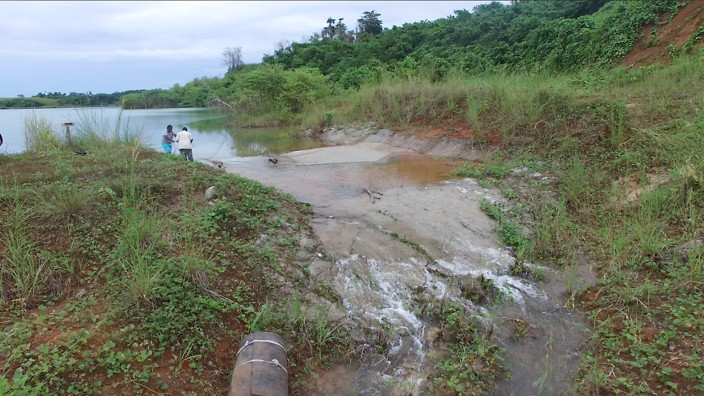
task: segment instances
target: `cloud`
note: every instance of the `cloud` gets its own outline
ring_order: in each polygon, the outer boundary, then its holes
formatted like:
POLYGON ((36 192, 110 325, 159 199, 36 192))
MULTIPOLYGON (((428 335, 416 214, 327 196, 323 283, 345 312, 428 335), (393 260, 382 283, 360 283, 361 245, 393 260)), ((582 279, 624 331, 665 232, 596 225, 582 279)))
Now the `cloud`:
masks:
POLYGON ((211 76, 224 73, 226 69, 221 64, 221 54, 225 47, 241 47, 245 63, 259 63, 265 54, 273 54, 278 42, 300 42, 321 31, 328 17, 343 18, 349 30, 353 30, 364 11, 374 10, 380 14, 384 27, 447 17, 456 9, 473 9, 479 2, 413 1, 196 1, 61 1, 55 2, 11 1, 0 3, 0 15, 4 16, 0 29, 0 57, 8 61, 0 78, 0 97, 22 94, 31 95, 37 92, 37 84, 61 86, 60 90, 82 92, 70 87, 86 85, 84 76, 109 65, 111 70, 123 68, 152 70, 151 64, 164 65, 159 75, 154 75, 155 83, 114 72, 102 78, 112 80, 115 90, 162 88, 156 81, 179 81, 183 84, 206 73, 211 76), (182 73, 203 70, 183 80, 182 73), (49 75, 61 81, 47 82, 44 75, 49 75))

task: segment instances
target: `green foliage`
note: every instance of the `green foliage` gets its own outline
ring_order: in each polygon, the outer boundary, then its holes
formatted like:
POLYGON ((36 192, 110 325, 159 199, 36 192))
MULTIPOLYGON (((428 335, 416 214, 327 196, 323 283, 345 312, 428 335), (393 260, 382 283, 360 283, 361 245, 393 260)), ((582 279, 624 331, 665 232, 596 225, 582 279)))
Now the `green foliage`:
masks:
POLYGON ((126 94, 121 99, 120 106, 124 109, 157 108, 169 108, 178 107, 179 99, 175 93, 176 89, 172 90, 152 90, 126 94))
MULTIPOLYGON (((672 389, 687 395, 703 390, 701 357, 703 256, 700 242, 704 193, 701 54, 692 56, 680 50, 670 66, 634 69, 584 70, 569 75, 550 72, 595 63, 605 65, 628 49, 645 21, 657 21, 655 14, 676 9, 673 2, 610 2, 606 5, 581 2, 520 2, 509 7, 496 3, 479 7, 475 14, 459 12, 454 18, 399 27, 353 44, 338 40, 292 45, 281 61, 231 72, 222 80, 205 80, 172 89, 181 104, 211 103, 219 98, 244 111, 269 111, 290 120, 318 101, 321 121, 358 119, 411 126, 418 121, 465 120, 481 144, 492 137, 505 148, 520 148, 530 154, 532 164, 548 164, 555 181, 548 202, 526 201, 530 210, 520 214, 484 200, 480 207, 495 221, 503 244, 514 248, 517 256, 570 266, 581 260, 592 262, 600 279, 581 299, 569 283, 566 288, 589 314, 595 348, 584 359, 578 393, 654 393, 672 389), (533 233, 527 236, 516 218, 531 217, 533 233), (359 92, 345 92, 346 102, 328 95, 359 87, 359 92), (623 199, 631 181, 641 192, 623 199), (678 372, 668 365, 679 355, 678 372), (439 38, 453 45, 428 45, 439 38), (609 42, 602 39, 598 29, 608 31, 609 42), (467 78, 465 71, 482 75, 467 78), (530 73, 510 73, 523 68, 530 73)), ((35 162, 16 162, 51 169, 26 176, 15 187, 35 191, 65 191, 66 199, 40 199, 30 192, 22 203, 0 188, 2 259, 0 274, 3 314, 14 314, 13 306, 38 308, 30 320, 16 315, 0 336, 0 388, 17 393, 110 393, 102 384, 83 381, 98 370, 120 378, 121 383, 147 384, 154 375, 154 358, 173 352, 175 367, 210 356, 218 336, 231 331, 230 342, 245 330, 280 329, 296 339, 298 356, 324 358, 346 337, 340 326, 321 312, 309 315, 272 300, 270 272, 285 275, 298 239, 293 235, 276 235, 289 220, 279 212, 292 201, 259 184, 232 176, 216 176, 175 161, 169 162, 170 177, 179 178, 168 190, 149 169, 155 168, 151 154, 115 140, 111 126, 93 129, 107 132, 105 155, 86 158, 102 166, 81 168, 61 151, 60 137, 38 133, 37 153, 23 154, 35 162), (66 287, 62 275, 106 301, 99 310, 69 297, 57 308, 58 288, 66 287), (174 214, 171 199, 216 184, 228 198, 206 207, 192 197, 182 199, 187 212, 174 214), (55 335, 46 331, 56 323, 96 327, 94 332, 64 330, 51 342, 40 342, 55 335), (111 316, 119 316, 120 324, 101 334, 111 316), (275 244, 259 244, 264 233, 275 244)), ((431 387, 438 393, 485 392, 499 371, 500 357, 495 346, 459 305, 437 303, 431 311, 443 331, 438 337, 449 353, 438 360, 431 387)), ((507 157, 465 166, 457 173, 501 184, 515 164, 507 157)), ((481 300, 493 288, 488 280, 460 288, 473 301, 481 300)), ((399 239, 432 261, 423 247, 394 234, 399 239)), ((540 194, 544 180, 525 179, 540 194)), ((314 285, 311 289, 334 296, 332 289, 314 285)), ((13 158, 1 159, 19 172, 13 158)), ((510 201, 524 198, 524 187, 510 201)))
POLYGON ((133 91, 115 92, 111 94, 103 93, 93 94, 92 92, 84 93, 80 93, 72 92, 68 94, 59 92, 47 93, 39 93, 29 98, 23 97, 4 99, 0 99, 0 109, 11 108, 25 108, 60 107, 96 107, 115 106, 120 105, 122 96, 137 92, 133 91))
POLYGON ((578 232, 578 227, 569 216, 565 201, 561 201, 556 203, 542 205, 534 210, 535 213, 536 223, 534 227, 533 240, 535 247, 534 251, 537 258, 547 261, 554 261, 558 263, 564 263, 569 256, 576 248, 574 241, 578 232))
POLYGON ((4 248, 0 257, 0 309, 4 302, 18 302, 21 308, 28 308, 34 306, 45 297, 45 287, 51 274, 51 267, 45 257, 41 254, 39 249, 28 237, 28 223, 30 214, 20 199, 20 186, 14 185, 11 193, 8 218, 3 218, 1 223, 4 229, 2 236, 4 243, 4 248))
POLYGON ((360 32, 355 43, 335 34, 336 40, 313 35, 308 42, 291 44, 263 58, 263 64, 228 71, 224 78, 198 78, 182 87, 176 85, 168 90, 137 91, 122 96, 122 108, 183 107, 219 106, 231 108, 242 114, 266 114, 280 122, 288 123, 299 120, 296 115, 316 101, 328 97, 336 89, 359 89, 366 84, 380 83, 385 72, 392 79, 422 78, 432 82, 443 81, 456 72, 476 74, 506 70, 572 70, 593 65, 608 65, 626 54, 638 38, 643 25, 656 22, 663 13, 674 15, 681 5, 678 1, 640 2, 579 1, 575 2, 520 2, 507 6, 498 3, 477 6, 474 13, 459 9, 453 17, 407 24, 382 31, 378 13, 367 10, 359 20, 360 32))
POLYGON ((225 76, 222 88, 218 91, 222 98, 227 99, 232 105, 234 110, 241 113, 273 113, 279 118, 286 119, 295 114, 299 114, 315 102, 329 95, 330 89, 325 77, 315 68, 299 68, 292 70, 285 70, 279 66, 263 65, 250 70, 232 71, 225 76))
POLYGON ((500 179, 508 174, 508 169, 506 164, 494 164, 482 165, 470 162, 464 162, 452 172, 455 175, 463 177, 482 178, 486 177, 500 179))
POLYGON ((50 274, 50 268, 45 259, 41 257, 35 245, 28 241, 21 231, 8 229, 6 237, 6 250, 3 256, 3 264, 0 270, 0 284, 4 289, 3 300, 19 302, 22 308, 32 307, 39 301, 50 274))
POLYGON ((382 33, 382 21, 378 18, 382 15, 378 13, 373 10, 371 11, 365 11, 360 19, 357 20, 359 29, 359 34, 367 34, 373 36, 378 35, 382 33))
POLYGON ((443 327, 442 341, 447 343, 448 351, 436 365, 431 376, 431 390, 438 394, 451 394, 464 395, 485 393, 502 370, 501 366, 503 361, 499 348, 491 343, 490 337, 480 331, 460 303, 446 304, 440 304, 437 315, 443 327))
POLYGON ((508 220, 502 208, 499 204, 492 203, 486 199, 480 200, 480 208, 491 218, 498 222, 497 229, 502 244, 509 246, 515 249, 517 262, 521 262, 526 257, 533 253, 534 246, 533 241, 527 236, 524 233, 523 227, 517 222, 508 220))
POLYGON ((233 106, 238 110, 242 112, 246 112, 257 111, 261 112, 273 110, 276 103, 276 99, 282 91, 286 79, 283 67, 264 65, 255 69, 241 72, 229 72, 224 78, 223 89, 230 93, 228 97, 233 106))
POLYGON ((19 108, 37 108, 44 107, 46 103, 42 101, 30 98, 23 98, 16 98, 0 99, 0 109, 19 108))
MULTIPOLYGON (((202 164, 176 161, 120 139, 108 139, 85 156, 76 156, 72 151, 60 149, 2 157, 3 165, 13 172, 0 174, 0 313, 5 319, 0 330, 0 389, 9 394, 144 394, 193 381, 206 393, 218 393, 220 375, 210 376, 207 366, 221 373, 232 372, 232 360, 220 356, 215 345, 236 345, 250 327, 285 332, 294 349, 291 355, 291 372, 303 376, 295 367, 308 359, 314 364, 337 362, 346 339, 341 324, 329 321, 326 315, 311 315, 304 326, 299 320, 294 331, 283 308, 289 300, 281 297, 291 290, 278 288, 272 277, 292 279, 293 288, 299 288, 300 232, 306 232, 306 217, 311 213, 290 196, 258 183, 232 174, 219 173, 202 164), (202 199, 202 191, 214 184, 222 194, 213 206, 202 199)), ((312 290, 327 299, 336 297, 334 290, 314 282, 312 290)), ((111 137, 112 123, 107 124, 105 133, 111 137)), ((301 282, 307 293, 310 279, 301 282)))
POLYGON ((367 37, 352 45, 338 43, 334 40, 313 40, 307 43, 294 43, 263 60, 268 64, 277 64, 289 68, 307 66, 317 68, 344 87, 359 87, 368 73, 365 68, 378 60, 397 75, 407 75, 409 69, 433 80, 443 78, 451 68, 474 73, 501 68, 516 70, 543 68, 551 70, 568 70, 595 64, 608 64, 628 53, 639 36, 641 27, 646 24, 656 22, 661 13, 676 13, 681 4, 676 1, 654 2, 520 2, 507 6, 497 3, 476 6, 473 13, 463 10, 456 11, 455 16, 431 22, 418 22, 385 30, 375 37, 367 37))
POLYGON ((285 73, 285 80, 282 87, 281 92, 277 95, 276 99, 286 111, 293 113, 299 113, 315 102, 329 95, 329 88, 326 82, 326 78, 316 69, 303 67, 297 68, 290 72, 285 73))
POLYGON ((196 284, 189 281, 184 282, 181 276, 171 273, 164 273, 162 285, 154 290, 154 304, 152 309, 140 310, 139 315, 144 321, 144 328, 150 338, 155 340, 163 347, 169 346, 175 343, 195 346, 198 353, 206 352, 212 345, 212 341, 209 335, 217 326, 220 322, 220 314, 228 309, 226 304, 222 301, 203 294, 196 284))

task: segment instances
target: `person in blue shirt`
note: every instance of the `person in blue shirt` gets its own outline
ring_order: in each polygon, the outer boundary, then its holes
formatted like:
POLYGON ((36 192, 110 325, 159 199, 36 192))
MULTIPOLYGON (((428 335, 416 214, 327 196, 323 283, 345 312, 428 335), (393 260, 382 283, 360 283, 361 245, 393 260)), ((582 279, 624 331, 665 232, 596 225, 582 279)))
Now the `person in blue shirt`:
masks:
POLYGON ((166 130, 162 136, 161 143, 165 153, 171 153, 172 151, 172 145, 174 141, 176 135, 173 131, 173 129, 172 125, 168 125, 166 130))

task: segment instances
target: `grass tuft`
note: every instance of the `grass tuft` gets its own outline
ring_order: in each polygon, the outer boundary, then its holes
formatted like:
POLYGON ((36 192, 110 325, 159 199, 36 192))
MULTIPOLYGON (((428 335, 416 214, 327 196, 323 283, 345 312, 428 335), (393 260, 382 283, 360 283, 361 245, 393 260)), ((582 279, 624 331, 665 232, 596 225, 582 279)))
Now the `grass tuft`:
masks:
POLYGON ((49 120, 42 116, 39 116, 34 113, 31 113, 25 116, 25 147, 28 152, 45 152, 59 148, 63 145, 60 137, 51 127, 49 120))

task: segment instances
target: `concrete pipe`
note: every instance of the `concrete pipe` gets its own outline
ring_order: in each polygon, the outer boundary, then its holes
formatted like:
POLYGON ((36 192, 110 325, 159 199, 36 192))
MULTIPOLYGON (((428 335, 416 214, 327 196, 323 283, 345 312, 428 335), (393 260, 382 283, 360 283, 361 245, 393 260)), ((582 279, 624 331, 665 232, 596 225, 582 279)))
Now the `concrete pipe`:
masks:
POLYGON ((288 396, 288 389, 287 355, 284 341, 279 335, 269 332, 257 332, 248 335, 241 341, 237 355, 230 385, 229 396, 288 396))

